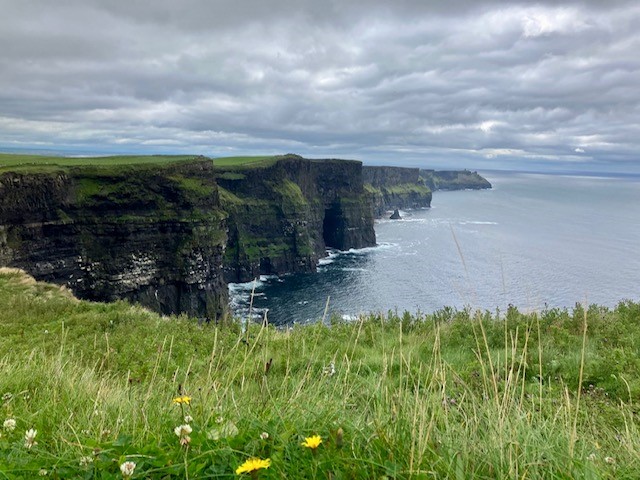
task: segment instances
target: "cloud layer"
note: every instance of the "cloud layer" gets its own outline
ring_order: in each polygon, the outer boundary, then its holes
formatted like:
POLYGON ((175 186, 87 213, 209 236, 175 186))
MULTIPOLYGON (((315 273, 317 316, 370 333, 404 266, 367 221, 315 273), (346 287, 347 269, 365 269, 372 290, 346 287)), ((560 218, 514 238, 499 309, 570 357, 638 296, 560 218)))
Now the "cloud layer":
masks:
POLYGON ((533 169, 542 167, 629 170, 640 169, 640 7, 634 2, 586 2, 515 3, 450 1, 436 8, 423 1, 399 1, 392 7, 382 1, 204 1, 131 1, 65 0, 54 2, 0 0, 0 72, 0 148, 77 149, 92 152, 189 152, 216 155, 295 152, 312 156, 340 156, 378 163, 533 169))

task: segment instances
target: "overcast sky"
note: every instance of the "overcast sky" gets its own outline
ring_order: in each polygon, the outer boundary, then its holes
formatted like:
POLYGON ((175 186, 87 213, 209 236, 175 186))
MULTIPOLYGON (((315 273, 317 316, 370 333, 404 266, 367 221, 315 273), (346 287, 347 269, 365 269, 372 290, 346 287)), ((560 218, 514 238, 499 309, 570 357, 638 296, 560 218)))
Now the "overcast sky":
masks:
POLYGON ((640 171, 640 1, 532 2, 396 0, 392 1, 308 0, 113 0, 0 0, 0 151, 18 148, 104 153, 200 153, 213 156, 292 152, 313 157, 342 157, 362 160, 367 163, 445 167, 640 171))

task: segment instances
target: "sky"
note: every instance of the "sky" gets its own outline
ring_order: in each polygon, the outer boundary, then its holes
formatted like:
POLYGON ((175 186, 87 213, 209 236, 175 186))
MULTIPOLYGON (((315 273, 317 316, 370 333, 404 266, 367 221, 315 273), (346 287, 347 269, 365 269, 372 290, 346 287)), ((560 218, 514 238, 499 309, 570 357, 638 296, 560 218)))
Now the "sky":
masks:
POLYGON ((347 158, 378 164, 447 168, 640 172, 640 1, 539 2, 387 0, 126 0, 0 0, 0 151, 26 150, 92 154, 121 153, 187 153, 222 156, 295 153, 314 158, 347 158))

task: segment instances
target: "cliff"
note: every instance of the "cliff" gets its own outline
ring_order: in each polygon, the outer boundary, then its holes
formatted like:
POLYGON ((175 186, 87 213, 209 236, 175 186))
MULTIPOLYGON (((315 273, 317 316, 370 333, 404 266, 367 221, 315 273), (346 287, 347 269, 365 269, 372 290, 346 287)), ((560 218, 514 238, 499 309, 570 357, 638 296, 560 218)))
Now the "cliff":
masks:
POLYGON ((493 187, 490 182, 476 172, 472 172, 468 170, 450 171, 440 171, 421 169, 420 174, 426 186, 434 191, 439 190, 489 189, 493 187))
POLYGON ((248 281, 261 274, 315 271, 318 259, 325 256, 326 246, 340 249, 359 248, 376 245, 372 213, 367 192, 363 188, 361 162, 328 159, 324 160, 310 160, 294 155, 285 155, 251 167, 217 167, 217 178, 222 206, 229 214, 228 222, 229 236, 224 262, 224 278, 230 282, 248 281))
POLYGON ((225 312, 228 299, 227 281, 250 281, 258 275, 315 271, 318 259, 325 256, 327 246, 339 249, 359 248, 376 245, 369 194, 363 188, 361 162, 339 160, 308 160, 293 154, 248 164, 223 167, 203 157, 196 159, 149 158, 133 159, 114 157, 96 164, 96 160, 49 159, 40 163, 21 164, 21 159, 0 168, 0 266, 20 267, 38 279, 66 285, 80 298, 103 301, 126 298, 162 313, 183 313, 202 318, 217 318, 225 312))
POLYGON ((387 211, 396 209, 419 208, 430 207, 432 196, 431 190, 427 187, 420 177, 420 172, 418 168, 363 166, 362 171, 365 188, 368 192, 375 216, 380 217, 387 211))
POLYGON ((52 167, 0 172, 0 265, 24 268, 37 279, 67 285, 81 298, 104 301, 126 298, 162 313, 183 313, 214 318, 222 314, 227 304, 227 292, 221 269, 226 237, 225 213, 221 210, 211 161, 194 161, 167 165, 90 167, 52 167))

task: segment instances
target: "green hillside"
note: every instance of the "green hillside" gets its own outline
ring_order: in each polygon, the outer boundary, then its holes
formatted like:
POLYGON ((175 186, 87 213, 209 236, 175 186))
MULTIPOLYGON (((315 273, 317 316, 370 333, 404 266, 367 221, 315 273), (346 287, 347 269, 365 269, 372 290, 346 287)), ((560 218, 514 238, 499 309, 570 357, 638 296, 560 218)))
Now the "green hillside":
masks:
POLYGON ((513 309, 499 316, 447 309, 422 317, 375 314, 351 323, 334 322, 279 330, 254 324, 244 333, 240 324, 200 325, 186 318, 165 318, 123 302, 103 304, 78 301, 65 289, 37 282, 20 271, 3 268, 0 272, 0 423, 0 478, 34 478, 40 474, 58 478, 122 478, 121 465, 128 461, 136 463, 132 478, 231 478, 247 458, 269 459, 270 467, 246 476, 268 478, 637 478, 640 473, 640 442, 637 403, 640 393, 640 304, 625 302, 612 310, 595 307, 522 314, 513 309), (322 441, 316 450, 302 446, 303 441, 318 434, 322 441))

